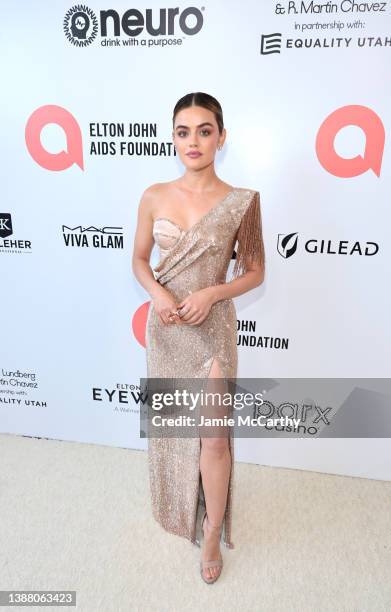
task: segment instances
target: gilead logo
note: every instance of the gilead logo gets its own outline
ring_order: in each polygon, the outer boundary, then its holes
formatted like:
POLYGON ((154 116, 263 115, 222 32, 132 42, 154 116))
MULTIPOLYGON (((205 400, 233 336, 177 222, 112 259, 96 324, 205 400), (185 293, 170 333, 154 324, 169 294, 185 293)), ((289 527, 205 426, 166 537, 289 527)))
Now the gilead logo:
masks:
POLYGON ((316 153, 320 163, 330 174, 343 178, 349 178, 360 175, 371 169, 379 178, 385 142, 385 131, 380 117, 370 108, 358 105, 348 105, 336 110, 327 117, 320 127, 316 139, 316 153), (362 129, 366 138, 364 155, 359 155, 350 159, 340 157, 335 150, 334 141, 337 134, 342 128, 351 125, 356 126, 362 129))
POLYGON ((75 164, 84 170, 82 143, 82 136, 80 128, 75 118, 64 108, 54 105, 47 105, 37 109, 28 119, 25 130, 25 139, 27 148, 31 156, 39 165, 48 170, 57 171, 61 171, 67 169, 75 164), (67 150, 54 153, 48 151, 42 146, 41 139, 41 133, 43 128, 49 124, 55 124, 61 127, 66 134, 67 150))

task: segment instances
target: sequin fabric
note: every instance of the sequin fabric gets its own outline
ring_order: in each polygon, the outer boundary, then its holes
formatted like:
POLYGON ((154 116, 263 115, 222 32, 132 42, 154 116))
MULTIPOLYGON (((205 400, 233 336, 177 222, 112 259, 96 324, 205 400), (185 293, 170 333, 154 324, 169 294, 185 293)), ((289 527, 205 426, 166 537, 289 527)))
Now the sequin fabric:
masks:
MULTIPOLYGON (((225 283, 228 270, 242 218, 251 203, 260 193, 248 189, 238 188, 230 191, 224 199, 187 231, 169 219, 162 217, 155 219, 153 230, 154 239, 159 248, 160 256, 159 262, 153 271, 156 280, 173 294, 178 303, 191 293, 209 286, 225 283)), ((218 360, 223 377, 234 379, 237 375, 237 322, 236 311, 232 298, 216 302, 212 307, 207 318, 198 326, 182 324, 162 325, 151 302, 147 317, 146 336, 147 378, 207 378, 214 359, 218 360)), ((205 505, 200 468, 200 438, 162 438, 148 438, 148 450, 152 511, 155 518, 168 532, 184 537, 199 546, 201 530, 200 519, 205 505)), ((232 460, 226 507, 222 532, 223 543, 229 548, 235 548, 231 538, 234 465, 234 439, 230 432, 229 443, 232 460)))

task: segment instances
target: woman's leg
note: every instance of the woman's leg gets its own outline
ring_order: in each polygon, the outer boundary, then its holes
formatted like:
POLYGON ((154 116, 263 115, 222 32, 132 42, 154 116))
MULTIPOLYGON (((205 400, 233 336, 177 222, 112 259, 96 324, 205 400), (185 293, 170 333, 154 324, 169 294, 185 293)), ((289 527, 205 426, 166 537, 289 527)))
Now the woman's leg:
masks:
MULTIPOLYGON (((225 513, 231 466, 231 456, 228 443, 228 428, 218 426, 212 431, 218 431, 218 437, 208 437, 200 435, 201 442, 200 461, 200 468, 207 512, 207 517, 204 522, 204 529, 205 539, 202 556, 202 560, 211 560, 218 559, 220 555, 220 541, 221 527, 225 513)), ((218 360, 214 360, 208 377, 217 379, 223 377, 218 360)), ((223 406, 223 410, 214 409, 206 410, 206 417, 215 417, 227 414, 226 410, 223 406)), ((224 393, 225 386, 217 381, 213 381, 211 386, 207 391, 224 393)), ((205 578, 209 579, 219 574, 221 570, 217 567, 213 567, 204 570, 205 578)))

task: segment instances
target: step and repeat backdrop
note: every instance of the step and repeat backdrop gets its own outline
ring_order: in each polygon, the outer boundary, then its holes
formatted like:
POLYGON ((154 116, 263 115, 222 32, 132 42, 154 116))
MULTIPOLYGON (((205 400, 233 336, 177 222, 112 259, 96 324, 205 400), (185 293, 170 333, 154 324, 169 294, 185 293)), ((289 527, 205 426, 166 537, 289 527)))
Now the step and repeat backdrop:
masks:
MULTIPOLYGON (((391 49, 390 2, 340 2, 333 3, 216 0, 201 4, 146 2, 135 4, 119 1, 87 4, 22 2, 9 7, 2 17, 1 48, 3 61, 1 164, 0 261, 3 282, 0 357, 0 432, 147 450, 147 440, 140 435, 140 378, 146 377, 145 326, 151 299, 133 276, 131 262, 139 199, 148 185, 174 179, 185 172, 172 142, 172 114, 176 101, 189 92, 202 91, 217 97, 223 108, 227 140, 215 163, 217 175, 230 184, 260 191, 266 258, 266 278, 261 286, 236 299, 240 377, 274 381, 292 379, 346 379, 338 403, 360 396, 361 429, 333 428, 333 436, 327 436, 327 413, 315 393, 301 403, 283 392, 279 399, 290 412, 303 417, 303 439, 238 439, 236 443, 236 460, 262 464, 382 479, 391 479, 388 432, 391 415, 381 383, 389 379, 391 358, 390 243, 391 112, 388 70, 391 49), (383 436, 373 425, 379 395, 382 399, 383 436), (324 437, 316 438, 322 425, 324 437)), ((159 256, 155 245, 150 264, 156 265, 159 256)))

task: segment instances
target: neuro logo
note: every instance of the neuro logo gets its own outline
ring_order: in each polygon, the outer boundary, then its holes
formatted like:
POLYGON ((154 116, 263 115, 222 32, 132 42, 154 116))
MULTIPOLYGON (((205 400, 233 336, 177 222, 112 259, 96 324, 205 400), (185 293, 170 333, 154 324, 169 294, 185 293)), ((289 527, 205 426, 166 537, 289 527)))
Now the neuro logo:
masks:
POLYGON ((13 231, 12 226, 12 222, 10 213, 0 213, 0 237, 3 238, 12 235, 13 231))
POLYGON ((349 178, 361 175, 371 169, 378 178, 380 174, 385 140, 385 132, 383 124, 379 116, 370 108, 358 105, 349 105, 340 108, 331 113, 322 123, 317 134, 315 146, 318 159, 323 168, 331 174, 341 178, 349 178), (336 152, 334 144, 335 137, 341 129, 350 125, 359 127, 365 135, 365 151, 352 158, 343 158, 336 152))
MULTIPOLYGON (((165 36, 177 36, 178 28, 180 31, 179 36, 194 36, 200 32, 203 26, 203 6, 201 11, 197 7, 191 6, 180 10, 179 7, 153 9, 148 7, 141 10, 135 8, 127 9, 122 15, 114 9, 103 10, 99 11, 98 18, 90 8, 81 4, 74 6, 67 11, 63 22, 65 35, 72 44, 78 47, 85 47, 93 42, 99 33, 103 47, 108 46, 122 46, 119 38, 123 36, 127 37, 122 39, 123 45, 128 46, 134 38, 146 33, 155 38, 165 36)), ((147 46, 153 46, 144 37, 140 44, 147 46)))
POLYGON ((76 120, 71 113, 64 108, 56 105, 48 105, 37 108, 28 119, 25 130, 25 139, 27 148, 32 158, 41 166, 46 169, 54 171, 61 171, 71 167, 74 163, 84 170, 83 160, 82 137, 80 128, 76 120), (49 124, 55 124, 62 128, 66 136, 67 146, 67 150, 54 153, 48 151, 42 146, 41 139, 41 133, 44 127, 49 124))
POLYGON ((298 233, 294 232, 286 235, 284 234, 278 234, 278 238, 277 247, 278 253, 284 258, 288 258, 292 256, 296 252, 297 248, 298 238, 298 233))
POLYGON ((65 35, 71 43, 78 47, 84 47, 92 43, 96 37, 98 32, 98 21, 93 11, 85 5, 76 5, 67 11, 63 22, 65 35))
POLYGON ((281 53, 281 47, 282 33, 272 33, 274 34, 262 35, 261 38, 261 43, 260 54, 264 55, 277 53, 281 53))

